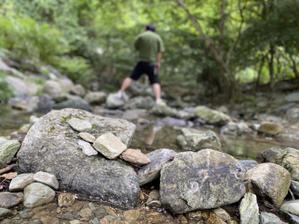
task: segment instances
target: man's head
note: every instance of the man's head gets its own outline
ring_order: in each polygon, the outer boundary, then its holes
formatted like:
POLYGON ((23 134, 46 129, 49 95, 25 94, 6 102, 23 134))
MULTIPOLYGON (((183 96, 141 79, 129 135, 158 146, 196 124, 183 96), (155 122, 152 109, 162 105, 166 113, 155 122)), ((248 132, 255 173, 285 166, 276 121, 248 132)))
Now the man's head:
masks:
POLYGON ((157 31, 156 30, 155 26, 153 24, 149 24, 145 26, 145 30, 153 32, 157 31))

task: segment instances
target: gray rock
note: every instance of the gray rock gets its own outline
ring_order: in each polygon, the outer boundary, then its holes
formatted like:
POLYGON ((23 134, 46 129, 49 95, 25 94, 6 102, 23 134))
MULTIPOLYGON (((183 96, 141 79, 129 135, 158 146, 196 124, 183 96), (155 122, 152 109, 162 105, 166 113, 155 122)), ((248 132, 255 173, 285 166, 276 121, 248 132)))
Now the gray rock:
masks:
POLYGON ((0 143, 0 168, 4 167, 7 163, 11 162, 12 159, 19 149, 20 147, 20 143, 16 140, 8 140, 0 143))
POLYGON ((242 168, 245 172, 252 168, 253 168, 259 164, 254 160, 239 160, 239 162, 242 168))
POLYGON ((22 191, 25 187, 33 182, 33 174, 31 173, 24 173, 26 174, 21 174, 12 179, 9 186, 9 191, 22 191))
POLYGON ((92 135, 86 132, 80 132, 79 135, 79 137, 83 139, 84 141, 92 143, 97 139, 92 135))
POLYGON ((67 121, 67 122, 73 129, 79 132, 91 130, 89 129, 92 129, 92 126, 90 122, 86 120, 84 120, 77 118, 72 118, 67 121))
POLYGON ((240 213, 241 224, 259 224, 259 207, 258 207, 256 195, 251 193, 246 193, 240 204, 240 209, 239 207, 240 213))
POLYGON ((115 109, 123 107, 125 104, 127 99, 125 98, 123 98, 119 97, 117 93, 112 93, 114 94, 109 94, 106 100, 106 107, 110 109, 115 109))
POLYGON ((299 196, 299 182, 297 181, 292 180, 291 183, 291 189, 293 194, 298 198, 299 196))
POLYGON ((197 106, 195 110, 195 115, 199 118, 207 123, 214 125, 224 125, 231 121, 231 118, 227 115, 219 111, 213 110, 205 106, 197 106))
POLYGON ((283 130, 283 126, 281 124, 272 122, 263 122, 258 129, 258 132, 268 135, 276 135, 280 134, 283 130))
POLYGON ((37 94, 38 89, 36 84, 28 81, 27 80, 12 76, 6 76, 5 79, 10 88, 13 92, 14 96, 19 97, 32 96, 37 94))
POLYGON ((92 147, 90 143, 82 140, 78 140, 77 142, 79 146, 82 150, 83 153, 88 156, 93 156, 98 154, 98 152, 92 147))
POLYGON ((147 154, 147 155, 151 162, 140 169, 138 170, 138 174, 139 182, 141 186, 154 180, 159 177, 160 173, 161 170, 163 166, 174 158, 176 154, 176 152, 170 149, 158 149, 154 151, 147 154))
POLYGON ((289 108, 291 109, 287 110, 286 115, 289 120, 295 120, 299 118, 299 107, 294 107, 296 108, 289 108))
POLYGON ((85 90, 83 86, 79 84, 75 85, 74 85, 70 91, 70 93, 78 96, 83 97, 85 94, 85 90))
POLYGON ((133 110, 126 110, 122 116, 122 118, 130 121, 135 120, 137 120, 141 118, 145 118, 147 115, 147 114, 146 110, 140 109, 135 109, 133 110))
POLYGON ((216 150, 220 150, 221 149, 221 145, 220 140, 216 134, 212 131, 209 130, 207 131, 198 130, 190 128, 184 128, 180 130, 182 134, 177 137, 177 141, 180 146, 186 151, 198 151, 202 149, 208 148, 216 150))
POLYGON ((55 191, 53 190, 49 187, 40 183, 33 183, 29 185, 24 189, 24 206, 30 208, 31 208, 43 205, 49 203, 53 201, 55 197, 55 191))
POLYGON ((54 102, 50 96, 46 95, 41 95, 43 96, 38 96, 38 102, 36 108, 35 107, 35 112, 44 114, 47 113, 52 110, 53 106, 54 106, 54 102))
POLYGON ((288 102, 299 102, 299 92, 294 92, 289 94, 285 97, 285 100, 288 102))
POLYGON ((77 140, 79 139, 77 132, 70 128, 67 121, 73 117, 88 121, 92 124, 92 128, 89 133, 95 136, 99 136, 107 132, 111 132, 119 138, 124 144, 128 145, 135 131, 135 125, 125 120, 108 118, 97 116, 82 110, 70 109, 65 109, 58 111, 53 111, 42 117, 31 127, 24 140, 18 155, 19 168, 21 172, 36 172, 42 170, 53 174, 59 179, 60 189, 69 191, 70 192, 74 191, 84 196, 92 196, 115 205, 125 207, 132 207, 136 204, 139 192, 138 178, 132 167, 127 165, 120 161, 115 161, 107 160, 101 156, 91 157, 86 157, 78 148, 77 140))
POLYGON ((101 104, 105 102, 107 97, 107 94, 104 92, 90 92, 86 94, 84 99, 89 103, 92 104, 101 104))
POLYGON ((262 163, 251 169, 246 172, 246 177, 250 184, 250 188, 259 196, 269 198, 275 206, 280 207, 284 199, 288 192, 291 182, 291 176, 289 172, 284 168, 278 165, 271 163, 262 163))
POLYGON ((16 109, 21 110, 28 112, 33 112, 37 110, 39 101, 39 97, 37 96, 26 96, 22 97, 17 97, 9 99, 9 105, 16 109))
POLYGON ((149 96, 145 97, 140 96, 133 98, 128 101, 125 106, 126 109, 146 109, 148 110, 155 106, 155 102, 152 97, 149 96))
POLYGON ((299 216, 299 200, 291 200, 293 201, 288 201, 284 202, 280 208, 281 211, 285 213, 289 213, 294 215, 299 216))
POLYGON ((54 105, 53 108, 56 109, 61 109, 68 108, 79 109, 87 111, 92 111, 92 109, 88 102, 79 97, 72 97, 72 98, 61 102, 54 105))
POLYGON ((237 122, 229 122, 229 123, 222 127, 221 130, 221 134, 226 135, 238 136, 241 135, 250 133, 254 130, 250 129, 250 128, 247 123, 243 122, 235 123, 237 122))
POLYGON ((151 113, 152 113, 156 115, 164 116, 168 116, 183 119, 189 119, 193 117, 194 117, 194 115, 193 113, 189 113, 185 111, 181 110, 178 110, 174 108, 170 107, 166 105, 157 105, 157 104, 152 108, 151 113))
POLYGON ((299 181, 299 150, 297 149, 288 147, 288 148, 283 149, 279 148, 271 148, 267 150, 264 151, 261 155, 262 157, 265 161, 275 163, 287 169, 291 174, 293 180, 298 181, 299 181))
POLYGON ((55 175, 45 172, 40 171, 36 173, 35 173, 33 177, 34 181, 36 181, 47 185, 57 190, 59 188, 59 184, 57 178, 56 179, 55 175))
POLYGON ((98 137, 94 143, 93 142, 93 147, 108 159, 114 159, 116 158, 127 149, 127 146, 117 137, 113 134, 109 132, 98 137))
POLYGON ((286 224, 286 223, 281 221, 280 218, 275 215, 271 213, 265 212, 261 212, 260 217, 260 224, 286 224))
POLYGON ((66 94, 66 92, 63 88, 58 81, 51 80, 47 80, 44 84, 43 92, 48 95, 54 99, 66 94))
POLYGON ((288 215, 289 223, 294 224, 299 224, 299 216, 298 216, 291 214, 286 214, 288 215))
POLYGON ((174 160, 163 167, 161 172, 160 185, 160 191, 161 201, 163 205, 174 213, 183 213, 200 209, 206 209, 217 208, 221 206, 231 204, 237 202, 245 193, 245 186, 242 179, 244 174, 241 170, 238 161, 228 154, 209 149, 205 149, 198 152, 185 152, 177 154, 174 160))
POLYGON ((3 208, 11 208, 19 204, 23 201, 23 193, 16 193, 4 192, 0 192, 0 207, 3 208))
POLYGON ((13 215, 13 212, 11 210, 4 208, 0 208, 0 220, 1 220, 8 217, 13 215))

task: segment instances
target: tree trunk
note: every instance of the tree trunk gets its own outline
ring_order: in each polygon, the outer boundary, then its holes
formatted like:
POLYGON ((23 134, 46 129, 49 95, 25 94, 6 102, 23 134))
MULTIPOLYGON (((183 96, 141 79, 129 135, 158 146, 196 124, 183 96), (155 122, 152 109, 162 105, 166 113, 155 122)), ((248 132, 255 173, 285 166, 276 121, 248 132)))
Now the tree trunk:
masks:
POLYGON ((269 74, 270 78, 270 88, 272 89, 274 85, 274 60, 275 52, 275 48, 273 44, 270 44, 270 48, 269 51, 270 57, 268 61, 269 74))

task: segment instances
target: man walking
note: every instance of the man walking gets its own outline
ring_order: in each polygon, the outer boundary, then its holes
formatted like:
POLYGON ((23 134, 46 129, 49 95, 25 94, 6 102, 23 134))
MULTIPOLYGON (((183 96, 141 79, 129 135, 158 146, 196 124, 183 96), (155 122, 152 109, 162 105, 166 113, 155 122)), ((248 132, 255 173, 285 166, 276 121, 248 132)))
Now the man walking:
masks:
POLYGON ((125 97, 125 92, 132 83, 133 81, 137 81, 143 74, 147 75, 152 86, 156 101, 157 104, 163 104, 163 101, 161 99, 161 88, 159 78, 159 74, 161 63, 162 54, 164 51, 164 46, 163 42, 161 38, 157 33, 154 25, 147 25, 144 32, 138 35, 135 42, 135 48, 138 53, 138 61, 130 77, 125 78, 122 83, 121 89, 117 92, 119 97, 125 97))

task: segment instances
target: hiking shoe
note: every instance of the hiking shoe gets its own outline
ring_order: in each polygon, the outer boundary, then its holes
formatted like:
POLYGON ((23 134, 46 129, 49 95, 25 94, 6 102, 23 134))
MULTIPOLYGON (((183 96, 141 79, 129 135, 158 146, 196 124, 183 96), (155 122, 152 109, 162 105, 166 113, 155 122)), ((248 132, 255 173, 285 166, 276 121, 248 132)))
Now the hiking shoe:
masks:
POLYGON ((156 104, 159 106, 166 106, 166 104, 162 99, 158 99, 157 101, 156 99, 156 104))

